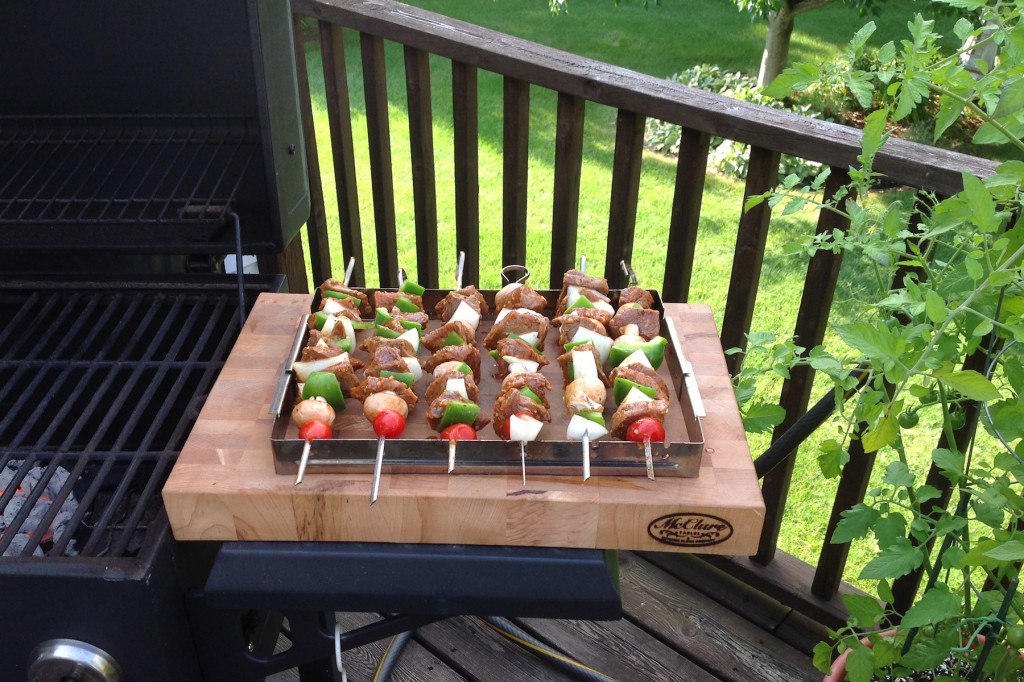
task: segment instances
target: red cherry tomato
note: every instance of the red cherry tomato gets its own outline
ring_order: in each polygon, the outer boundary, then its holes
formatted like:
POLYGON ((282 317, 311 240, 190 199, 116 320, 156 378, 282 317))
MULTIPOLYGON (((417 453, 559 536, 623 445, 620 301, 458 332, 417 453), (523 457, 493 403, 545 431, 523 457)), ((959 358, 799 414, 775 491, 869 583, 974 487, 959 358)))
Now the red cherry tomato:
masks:
POLYGON ((300 428, 298 433, 300 438, 309 441, 317 439, 329 439, 333 437, 333 432, 331 427, 323 421, 317 420, 311 420, 305 424, 300 428))
POLYGON ((372 424, 374 431, 379 437, 388 438, 394 438, 399 436, 404 430, 406 423, 402 415, 395 411, 391 410, 382 410, 374 419, 372 424))
POLYGON ((477 434, 474 428, 468 424, 460 423, 455 423, 442 430, 440 434, 442 439, 453 440, 477 440, 477 434))
POLYGON ((627 429, 626 436, 628 440, 635 442, 643 442, 649 440, 653 442, 664 442, 666 435, 664 427, 658 420, 651 417, 641 417, 634 421, 627 429))
MULTIPOLYGON (((511 440, 510 427, 511 429, 511 417, 505 422, 502 436, 507 440, 511 440)), ((534 420, 535 418, 530 414, 526 412, 515 413, 515 416, 524 420, 534 420)))

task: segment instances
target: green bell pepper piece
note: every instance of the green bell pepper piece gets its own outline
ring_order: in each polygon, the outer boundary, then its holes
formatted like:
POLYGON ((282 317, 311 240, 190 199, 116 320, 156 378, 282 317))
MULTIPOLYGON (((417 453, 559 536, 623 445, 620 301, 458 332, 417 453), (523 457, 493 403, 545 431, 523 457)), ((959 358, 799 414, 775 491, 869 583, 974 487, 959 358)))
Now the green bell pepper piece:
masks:
POLYGON ((582 411, 575 413, 580 416, 604 427, 606 424, 604 417, 601 412, 593 411, 582 411))
POLYGON ((399 291, 415 295, 422 296, 426 289, 412 280, 405 280, 399 289, 399 291))
POLYGON ((385 377, 390 377, 402 382, 411 388, 415 382, 415 375, 411 372, 404 372, 388 370, 381 370, 380 376, 385 377))
POLYGON ((358 298, 350 294, 329 290, 322 290, 321 292, 323 297, 339 299, 352 299, 356 304, 357 309, 361 302, 358 298))
POLYGON ((571 305, 567 306, 566 311, 576 308, 593 308, 594 306, 592 302, 585 296, 581 294, 571 305))
POLYGON ((616 404, 620 404, 629 392, 631 388, 636 388, 642 393, 653 399, 656 395, 656 389, 652 387, 646 386, 622 377, 617 377, 614 382, 613 389, 613 395, 616 404))
POLYGON ((341 410, 345 408, 345 399, 338 380, 336 376, 329 372, 313 372, 308 377, 303 386, 302 398, 323 397, 335 410, 341 410))
POLYGON ((387 338, 398 338, 400 335, 400 333, 389 328, 378 324, 375 327, 375 335, 387 338))
POLYGON ((392 317, 386 309, 382 307, 375 308, 375 324, 385 324, 393 319, 392 317))
POLYGON ((352 352, 354 347, 353 340, 349 338, 341 338, 337 339, 331 339, 331 343, 336 346, 340 348, 346 352, 352 352))
POLYGON ((315 327, 318 331, 323 329, 323 327, 326 322, 328 315, 322 311, 317 311, 314 315, 314 319, 315 327))
POLYGON ((400 311, 409 313, 410 312, 417 312, 421 311, 418 305, 410 299, 400 295, 396 300, 395 305, 400 311))
POLYGON ((524 386, 525 387, 520 388, 520 393, 524 395, 537 404, 543 404, 542 399, 532 390, 528 387, 524 386))
POLYGON ((480 411, 480 407, 472 402, 464 401, 451 401, 446 406, 438 428, 440 432, 452 424, 461 423, 473 426, 480 411))
POLYGON ((456 332, 452 331, 447 335, 442 344, 442 347, 453 345, 464 345, 466 342, 462 336, 456 332))
POLYGON ((661 336, 657 336, 649 341, 639 343, 635 342, 613 343, 609 358, 612 368, 617 367, 624 359, 637 350, 642 351, 647 357, 654 369, 658 369, 663 361, 668 340, 661 336))
POLYGON ((423 329, 423 325, 418 322, 410 320, 400 320, 399 323, 403 328, 408 329, 415 329, 422 333, 423 329))

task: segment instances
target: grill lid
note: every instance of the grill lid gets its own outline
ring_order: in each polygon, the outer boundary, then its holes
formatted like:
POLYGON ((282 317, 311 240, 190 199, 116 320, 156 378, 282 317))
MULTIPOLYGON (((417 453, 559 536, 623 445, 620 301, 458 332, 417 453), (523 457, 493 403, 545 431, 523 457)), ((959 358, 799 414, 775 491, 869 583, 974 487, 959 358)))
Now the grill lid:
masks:
POLYGON ((42 3, 5 3, 0 10, 0 65, 0 73, 0 195, 0 245, 15 251, 96 250, 138 253, 212 254, 234 252, 236 244, 232 213, 238 216, 245 253, 280 253, 308 217, 309 206, 296 80, 289 0, 208 1, 204 0, 151 0, 142 12, 133 0, 112 0, 98 4, 67 0, 50 0, 42 3))

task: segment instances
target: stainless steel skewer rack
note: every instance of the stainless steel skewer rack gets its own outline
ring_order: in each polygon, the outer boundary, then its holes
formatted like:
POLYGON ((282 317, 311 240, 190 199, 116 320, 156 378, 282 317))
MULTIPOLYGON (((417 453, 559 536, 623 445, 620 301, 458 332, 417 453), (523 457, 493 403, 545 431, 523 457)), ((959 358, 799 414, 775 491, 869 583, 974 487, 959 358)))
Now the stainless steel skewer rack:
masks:
MULTIPOLYGON (((656 476, 697 477, 704 440, 700 417, 705 416, 691 366, 683 354, 679 336, 666 314, 658 292, 651 290, 655 308, 662 314, 661 334, 670 341, 659 373, 670 388, 670 410, 665 420, 666 442, 651 444, 656 476)), ((542 369, 554 388, 549 394, 553 422, 544 426, 539 439, 526 444, 526 466, 530 475, 582 476, 581 443, 564 437, 569 416, 562 402, 563 384, 557 358, 563 351, 554 339, 549 337, 543 351, 551 363, 542 369)), ((338 412, 335 424, 336 439, 313 441, 306 473, 373 473, 378 439, 362 415, 361 404, 352 399, 345 410, 338 412)), ((296 475, 304 443, 289 418, 298 392, 291 365, 300 355, 308 336, 307 316, 296 321, 296 332, 289 356, 284 359, 275 399, 270 411, 277 415, 271 435, 276 474, 296 475)), ((448 473, 448 441, 442 439, 426 425, 423 400, 408 415, 406 429, 401 438, 388 439, 384 473, 448 473)), ((488 424, 478 434, 478 441, 458 441, 455 473, 516 475, 521 471, 519 442, 502 440, 488 424)), ((592 475, 647 476, 643 443, 615 440, 609 436, 590 442, 592 475)), ((482 293, 493 311, 482 319, 475 340, 481 352, 480 406, 488 414, 500 387, 500 380, 494 377, 495 364, 481 343, 493 324, 494 291, 485 289, 482 293)), ((442 324, 432 310, 451 290, 427 290, 423 295, 424 307, 432 319, 426 331, 442 324)), ((537 290, 549 302, 545 314, 552 318, 559 290, 537 290)), ((419 396, 429 381, 425 376, 414 388, 419 396)), ((367 330, 357 333, 357 344, 374 332, 367 330)), ((320 294, 314 297, 312 310, 319 310, 320 294)), ((609 405, 604 412, 608 422, 614 410, 609 405)), ((614 306, 620 291, 609 292, 614 306)), ((376 289, 365 290, 372 303, 376 289)))

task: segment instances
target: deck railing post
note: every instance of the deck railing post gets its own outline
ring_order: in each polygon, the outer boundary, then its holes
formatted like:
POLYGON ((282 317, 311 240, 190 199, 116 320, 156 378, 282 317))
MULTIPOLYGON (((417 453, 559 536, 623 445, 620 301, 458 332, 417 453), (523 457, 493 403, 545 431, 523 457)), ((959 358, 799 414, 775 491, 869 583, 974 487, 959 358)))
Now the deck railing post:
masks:
POLYGON ((611 288, 621 288, 627 286, 626 275, 619 265, 620 260, 631 261, 635 228, 643 150, 643 140, 646 117, 631 111, 620 109, 617 117, 615 150, 613 163, 610 210, 604 274, 611 288))
MULTIPOLYGON (((842 255, 822 248, 809 260, 794 332, 795 343, 809 350, 823 341, 842 262, 842 255)), ((796 458, 792 454, 763 478, 762 491, 766 506, 766 518, 756 559, 759 563, 768 563, 774 556, 796 458)), ((786 411, 786 419, 773 431, 773 443, 807 411, 813 385, 814 370, 808 366, 797 366, 792 369, 789 378, 784 381, 780 395, 780 404, 786 411)), ((835 211, 821 208, 815 234, 830 234, 835 230, 846 231, 849 226, 849 220, 835 211)), ((832 168, 825 185, 823 198, 825 202, 833 201, 851 180, 844 169, 832 168)))
POLYGON ((354 258, 355 262, 349 281, 350 285, 358 287, 365 286, 365 274, 361 225, 357 187, 347 72, 342 28, 320 20, 319 28, 326 101, 331 138, 340 234, 343 254, 346 260, 354 258))
POLYGON ((404 51, 407 92, 414 209, 416 228, 417 278, 418 283, 428 288, 437 288, 439 284, 436 184, 433 139, 433 124, 429 56, 426 52, 407 47, 404 51))
MULTIPOLYGON (((771 209, 766 201, 741 214, 725 311, 723 319, 721 337, 723 348, 746 348, 746 338, 753 316, 771 213, 771 209)), ((762 194, 776 187, 780 157, 778 152, 759 147, 751 147, 749 154, 748 171, 743 198, 744 204, 750 196, 762 194)), ((741 354, 726 356, 730 374, 734 374, 738 371, 741 354)))
POLYGON ((710 144, 710 135, 682 127, 680 137, 672 210, 670 221, 662 294, 664 300, 674 302, 684 302, 688 301, 707 166, 707 160, 710 144))
POLYGON ((529 149, 530 85, 524 81, 505 77, 504 82, 503 172, 503 220, 502 265, 525 264, 527 252, 527 204, 529 149))
MULTIPOLYGON (((301 115, 305 131, 304 142, 310 198, 310 214, 306 224, 311 267, 314 281, 321 282, 330 277, 332 272, 326 214, 315 133, 307 65, 300 17, 293 15, 293 28, 296 53, 296 63, 301 115)), ((291 286, 297 286, 297 280, 291 286)))
POLYGON ((564 272, 575 266, 583 142, 583 128, 585 113, 585 100, 559 92, 557 106, 552 224, 551 259, 549 286, 554 287, 559 286, 564 272))

